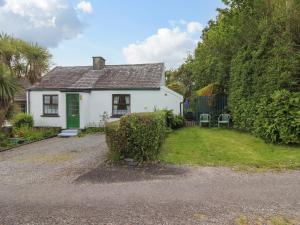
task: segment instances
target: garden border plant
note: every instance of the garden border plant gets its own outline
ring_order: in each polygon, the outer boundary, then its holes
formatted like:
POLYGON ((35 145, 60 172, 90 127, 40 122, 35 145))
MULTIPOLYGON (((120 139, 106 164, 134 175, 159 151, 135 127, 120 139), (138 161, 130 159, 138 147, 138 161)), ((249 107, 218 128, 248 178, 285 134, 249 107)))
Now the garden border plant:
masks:
POLYGON ((31 115, 23 113, 19 113, 13 118, 12 125, 13 123, 12 131, 6 134, 2 132, 0 143, 0 151, 4 151, 24 145, 32 143, 50 138, 57 136, 57 135, 60 130, 60 128, 55 128, 51 127, 45 128, 46 127, 42 128, 33 127, 33 120, 31 115))

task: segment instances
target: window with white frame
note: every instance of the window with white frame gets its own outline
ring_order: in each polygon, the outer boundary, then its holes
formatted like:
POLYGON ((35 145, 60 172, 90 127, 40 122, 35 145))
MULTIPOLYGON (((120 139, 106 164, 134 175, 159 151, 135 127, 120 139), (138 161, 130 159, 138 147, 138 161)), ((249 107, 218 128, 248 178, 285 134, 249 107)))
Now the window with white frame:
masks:
POLYGON ((128 113, 130 113, 130 95, 122 94, 114 94, 112 100, 112 116, 116 117, 120 117, 128 113))

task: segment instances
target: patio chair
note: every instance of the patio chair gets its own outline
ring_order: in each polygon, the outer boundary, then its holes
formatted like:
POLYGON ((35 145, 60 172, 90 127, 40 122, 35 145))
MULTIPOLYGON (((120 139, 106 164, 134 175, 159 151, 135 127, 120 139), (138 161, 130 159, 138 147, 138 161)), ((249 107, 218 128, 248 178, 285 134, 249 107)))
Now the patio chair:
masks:
POLYGON ((220 116, 218 118, 218 126, 219 128, 221 124, 227 124, 227 127, 231 126, 230 125, 230 120, 231 116, 228 114, 220 114, 220 116))
POLYGON ((211 115, 209 114, 200 114, 199 120, 199 124, 201 128, 203 123, 206 124, 204 123, 208 124, 209 128, 210 127, 211 115))

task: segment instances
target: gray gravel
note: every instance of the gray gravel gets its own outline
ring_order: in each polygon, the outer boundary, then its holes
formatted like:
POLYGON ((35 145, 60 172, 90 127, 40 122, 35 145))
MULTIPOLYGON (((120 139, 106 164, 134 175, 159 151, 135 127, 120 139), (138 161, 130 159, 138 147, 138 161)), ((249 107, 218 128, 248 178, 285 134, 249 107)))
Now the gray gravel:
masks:
POLYGON ((146 169, 140 168, 133 170, 139 179, 134 179, 128 168, 116 167, 108 167, 96 164, 103 161, 106 149, 102 135, 68 139, 53 139, 20 148, 10 152, 0 153, 0 224, 34 224, 38 225, 47 224, 167 224, 234 224, 235 219, 242 215, 265 218, 278 215, 293 219, 296 224, 300 224, 300 171, 253 173, 234 172, 227 168, 193 167, 162 167, 146 169), (101 169, 109 173, 117 179, 109 180, 101 169), (72 157, 61 156, 60 154, 71 155, 72 157), (47 157, 41 157, 44 153, 47 157))
POLYGON ((61 182, 71 182, 79 175, 95 167, 100 162, 104 160, 106 150, 105 137, 102 135, 92 135, 81 138, 53 138, 27 145, 4 152, 0 152, 0 183, 16 185, 29 184, 61 182))

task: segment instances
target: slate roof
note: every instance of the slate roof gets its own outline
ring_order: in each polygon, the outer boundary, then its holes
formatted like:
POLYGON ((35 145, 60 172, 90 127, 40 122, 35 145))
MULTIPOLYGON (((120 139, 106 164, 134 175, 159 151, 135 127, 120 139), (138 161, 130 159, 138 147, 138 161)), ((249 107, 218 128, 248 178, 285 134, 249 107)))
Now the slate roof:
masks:
POLYGON ((77 90, 86 89, 153 89, 159 89, 161 85, 164 71, 164 63, 155 63, 153 64, 145 64, 123 65, 106 65, 102 70, 93 70, 92 66, 59 67, 56 67, 43 77, 41 81, 30 88, 30 90, 51 89, 73 89, 77 90))

